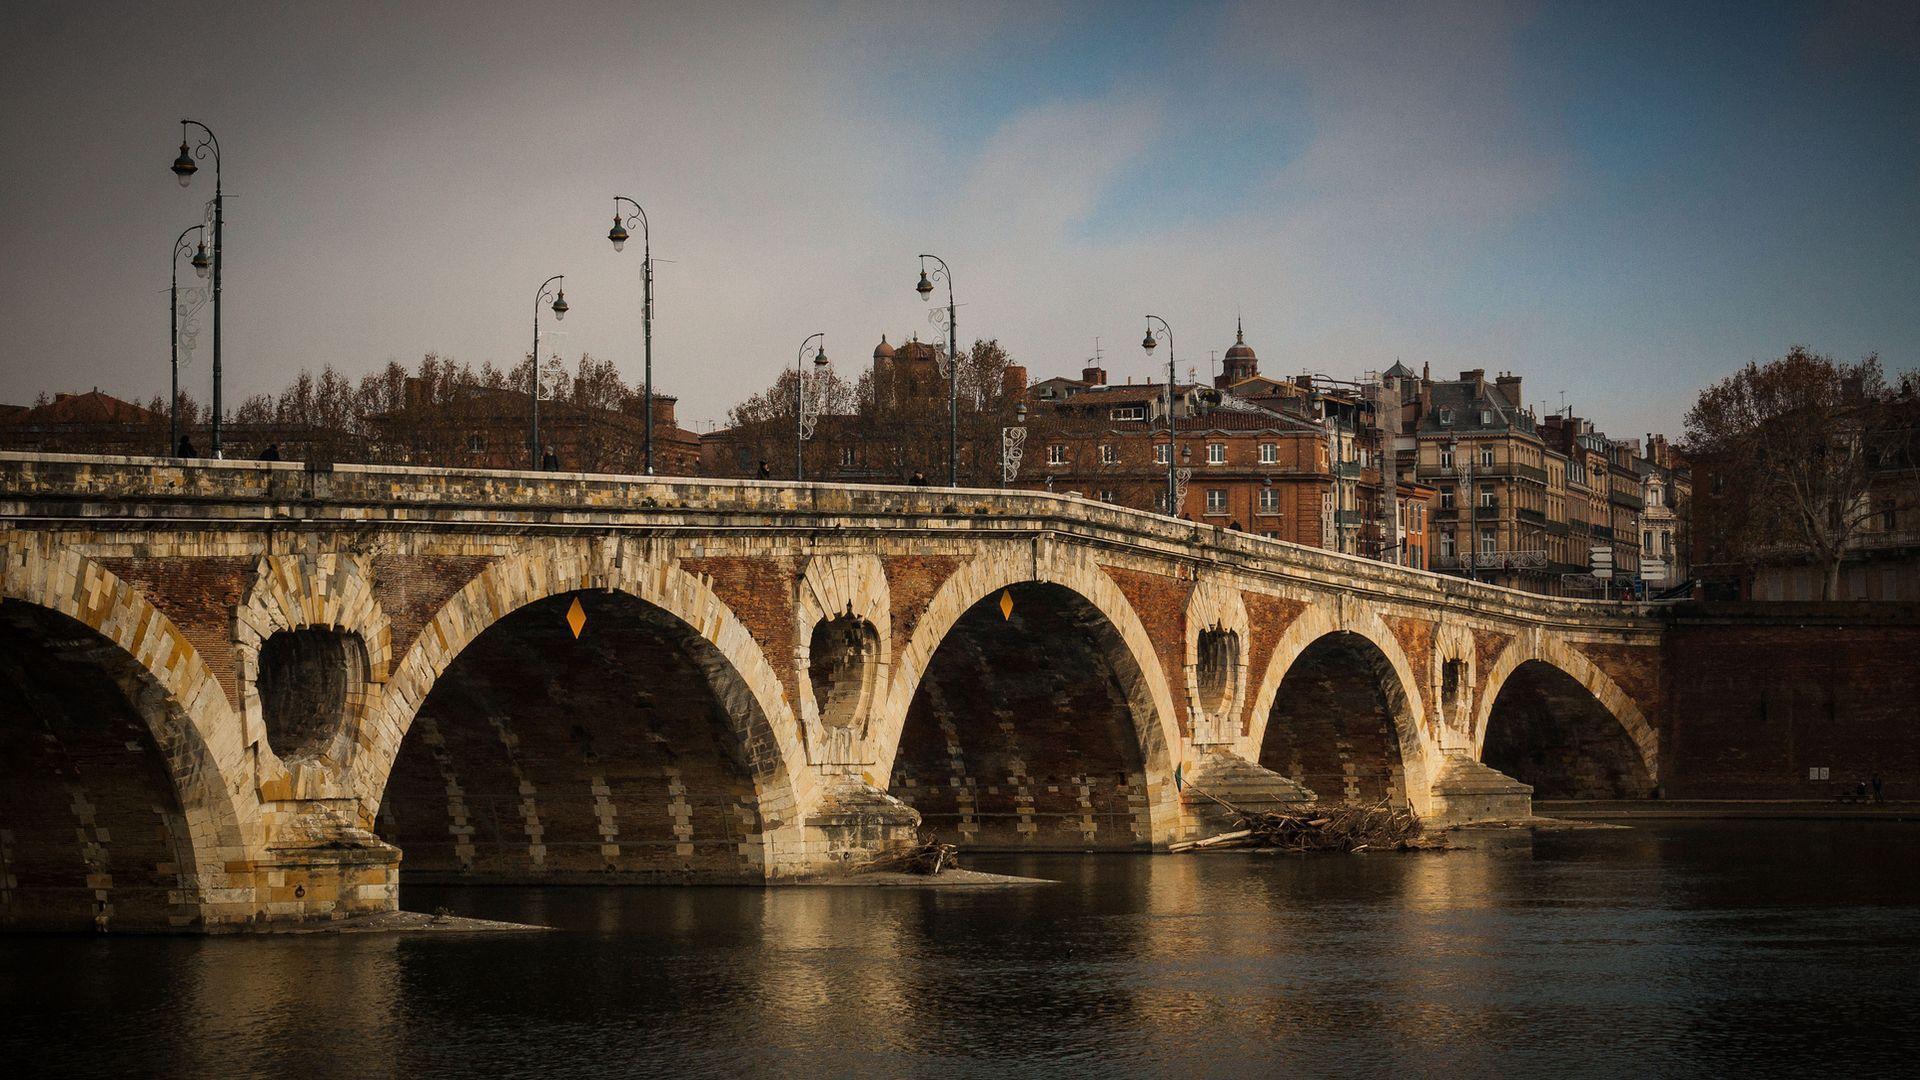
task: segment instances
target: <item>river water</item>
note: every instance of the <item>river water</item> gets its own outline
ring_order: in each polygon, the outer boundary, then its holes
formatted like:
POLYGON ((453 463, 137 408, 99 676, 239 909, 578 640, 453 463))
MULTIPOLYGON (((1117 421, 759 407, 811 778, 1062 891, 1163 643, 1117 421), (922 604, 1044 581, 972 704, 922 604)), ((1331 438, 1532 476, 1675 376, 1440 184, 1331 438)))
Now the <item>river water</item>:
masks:
POLYGON ((11 1075, 275 1076, 842 1075, 1343 1075, 1614 1076, 1904 1072, 1920 1045, 1913 1014, 1920 944, 1920 825, 1891 822, 1639 822, 1633 829, 1489 837, 1475 851, 1286 858, 1248 853, 975 857, 973 868, 1056 879, 1057 885, 985 889, 774 888, 406 888, 404 906, 554 925, 560 933, 229 938, 0 938, 0 1057, 11 1075))

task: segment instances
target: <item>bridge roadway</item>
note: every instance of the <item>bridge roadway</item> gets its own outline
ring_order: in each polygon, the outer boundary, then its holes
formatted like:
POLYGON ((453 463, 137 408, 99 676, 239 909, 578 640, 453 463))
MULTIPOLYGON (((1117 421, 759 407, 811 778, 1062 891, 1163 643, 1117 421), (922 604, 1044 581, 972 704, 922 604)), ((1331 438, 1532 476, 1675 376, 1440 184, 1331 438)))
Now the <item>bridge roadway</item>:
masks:
POLYGON ((996 491, 0 453, 0 922, 17 928, 220 929, 263 920, 327 919, 396 906, 402 853, 411 881, 767 881, 835 871, 929 830, 972 849, 1153 849, 1221 825, 1217 797, 1252 808, 1389 799, 1440 822, 1525 815, 1532 796, 1645 796, 1659 779, 1660 622, 1641 606, 1542 597, 1058 495, 996 491))

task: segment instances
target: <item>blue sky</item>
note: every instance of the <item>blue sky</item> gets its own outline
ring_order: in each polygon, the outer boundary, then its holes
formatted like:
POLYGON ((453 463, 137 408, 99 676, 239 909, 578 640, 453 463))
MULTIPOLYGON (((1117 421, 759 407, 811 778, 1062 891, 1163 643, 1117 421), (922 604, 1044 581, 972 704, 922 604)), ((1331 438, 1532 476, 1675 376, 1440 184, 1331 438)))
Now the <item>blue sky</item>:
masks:
POLYGON ((19 3, 1 13, 0 132, 25 164, 0 192, 0 231, 13 258, 1 263, 0 401, 89 386, 142 398, 165 386, 164 247, 199 207, 166 173, 182 114, 213 123, 229 152, 229 398, 280 388, 301 365, 359 372, 429 351, 504 364, 524 350, 531 291, 549 273, 566 273, 572 310, 558 348, 609 357, 639 377, 637 259, 609 252, 602 235, 615 192, 647 203, 660 257, 655 375, 691 421, 719 420, 730 403, 768 382, 806 334, 823 329, 842 372, 857 371, 881 333, 939 335, 911 291, 917 251, 938 251, 955 267, 963 337, 996 336, 1039 377, 1076 370, 1100 340, 1116 379, 1149 375, 1136 341, 1148 309, 1173 322, 1181 365, 1204 373, 1242 315, 1266 371, 1354 374, 1394 363, 1521 372, 1532 403, 1573 406, 1618 436, 1677 429, 1688 400, 1707 381, 1796 344, 1911 369, 1920 347, 1920 4, 582 5, 531 18, 524 5, 180 5, 172 9, 19 3))

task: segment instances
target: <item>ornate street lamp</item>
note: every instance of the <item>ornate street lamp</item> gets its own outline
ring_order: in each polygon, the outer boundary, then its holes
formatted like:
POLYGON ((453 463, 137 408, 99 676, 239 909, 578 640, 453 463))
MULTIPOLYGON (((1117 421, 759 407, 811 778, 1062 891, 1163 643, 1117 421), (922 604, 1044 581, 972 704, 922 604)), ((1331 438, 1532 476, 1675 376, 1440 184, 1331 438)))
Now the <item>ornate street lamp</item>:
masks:
MULTIPOLYGON (((223 457, 221 315, 222 310, 223 190, 221 176, 221 156, 218 142, 210 128, 197 121, 183 119, 180 151, 171 168, 183 188, 187 187, 198 170, 197 160, 210 154, 215 168, 216 186, 213 202, 212 254, 210 259, 212 316, 212 414, 211 455, 217 459, 223 457), (197 144, 190 146, 188 126, 198 128, 202 135, 197 144)), ((205 252, 195 254, 194 265, 200 271, 205 252)))
POLYGON ((819 418, 820 403, 816 401, 810 416, 808 406, 808 378, 804 365, 807 346, 816 339, 821 340, 813 358, 815 388, 823 385, 830 363, 824 352, 824 332, 817 332, 804 339, 796 357, 795 403, 796 407, 796 452, 795 471, 796 483, 804 479, 803 457, 804 443, 812 437, 819 418))
POLYGON ((957 487, 958 397, 958 383, 960 376, 957 330, 957 309, 955 305, 950 270, 943 260, 933 255, 921 254, 921 273, 915 289, 924 300, 931 301, 934 289, 925 262, 930 259, 938 265, 931 275, 946 282, 949 294, 948 313, 949 321, 950 428, 949 441, 949 487, 957 487))
POLYGON ((1003 486, 1009 485, 1017 479, 1027 432, 1026 426, 1028 407, 1024 401, 1016 404, 1014 425, 1002 427, 1002 470, 1003 486))
POLYGON ((653 266, 650 253, 650 231, 646 214, 640 204, 628 197, 616 196, 613 225, 607 235, 616 253, 620 252, 629 238, 628 226, 637 220, 642 229, 643 245, 643 262, 642 266, 643 288, 644 378, 643 385, 644 407, 644 468, 648 475, 653 475, 653 395, 651 349, 651 326, 653 315, 653 266), (633 213, 623 217, 620 206, 623 202, 633 207, 633 213))
POLYGON ((1151 355, 1157 344, 1152 324, 1157 322, 1167 341, 1168 353, 1168 380, 1166 396, 1166 407, 1169 438, 1167 460, 1167 512, 1169 516, 1180 517, 1180 492, 1177 477, 1176 455, 1177 431, 1174 405, 1175 367, 1173 337, 1169 326, 1163 318, 1149 314, 1147 331, 1142 342, 1142 348, 1151 355))
POLYGON ((170 457, 178 454, 180 437, 178 417, 178 376, 180 329, 179 320, 180 312, 177 268, 181 257, 192 250, 191 264, 200 277, 206 278, 210 262, 203 242, 190 250, 187 238, 193 232, 204 232, 205 224, 196 224, 182 231, 173 246, 170 262, 170 361, 169 442, 164 455, 170 457))
POLYGON ((540 450, 539 407, 541 394, 539 347, 539 316, 542 303, 552 297, 550 308, 556 321, 563 320, 570 306, 565 301, 563 285, 550 292, 548 287, 564 280, 564 275, 556 275, 543 282, 537 291, 533 311, 533 339, 530 360, 532 411, 530 451, 531 467, 537 471, 541 465, 540 450))

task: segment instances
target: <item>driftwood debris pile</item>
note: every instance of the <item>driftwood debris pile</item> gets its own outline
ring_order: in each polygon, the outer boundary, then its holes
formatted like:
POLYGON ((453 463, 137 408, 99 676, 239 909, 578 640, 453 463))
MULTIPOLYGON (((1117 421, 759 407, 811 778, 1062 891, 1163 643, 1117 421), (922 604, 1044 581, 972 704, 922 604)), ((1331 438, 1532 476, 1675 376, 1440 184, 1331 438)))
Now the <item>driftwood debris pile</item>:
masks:
POLYGON ((1236 828, 1210 837, 1170 844, 1170 852, 1223 848, 1260 848, 1292 853, 1333 851, 1350 853, 1372 850, 1436 850, 1448 847, 1444 839, 1423 837, 1420 822, 1410 811, 1381 804, 1316 809, 1303 814, 1247 813, 1232 807, 1239 816, 1236 828))
POLYGON ((856 867, 857 872, 881 872, 906 873, 927 876, 937 875, 944 870, 959 869, 958 849, 954 844, 942 843, 932 836, 928 836, 914 847, 886 855, 856 867))

